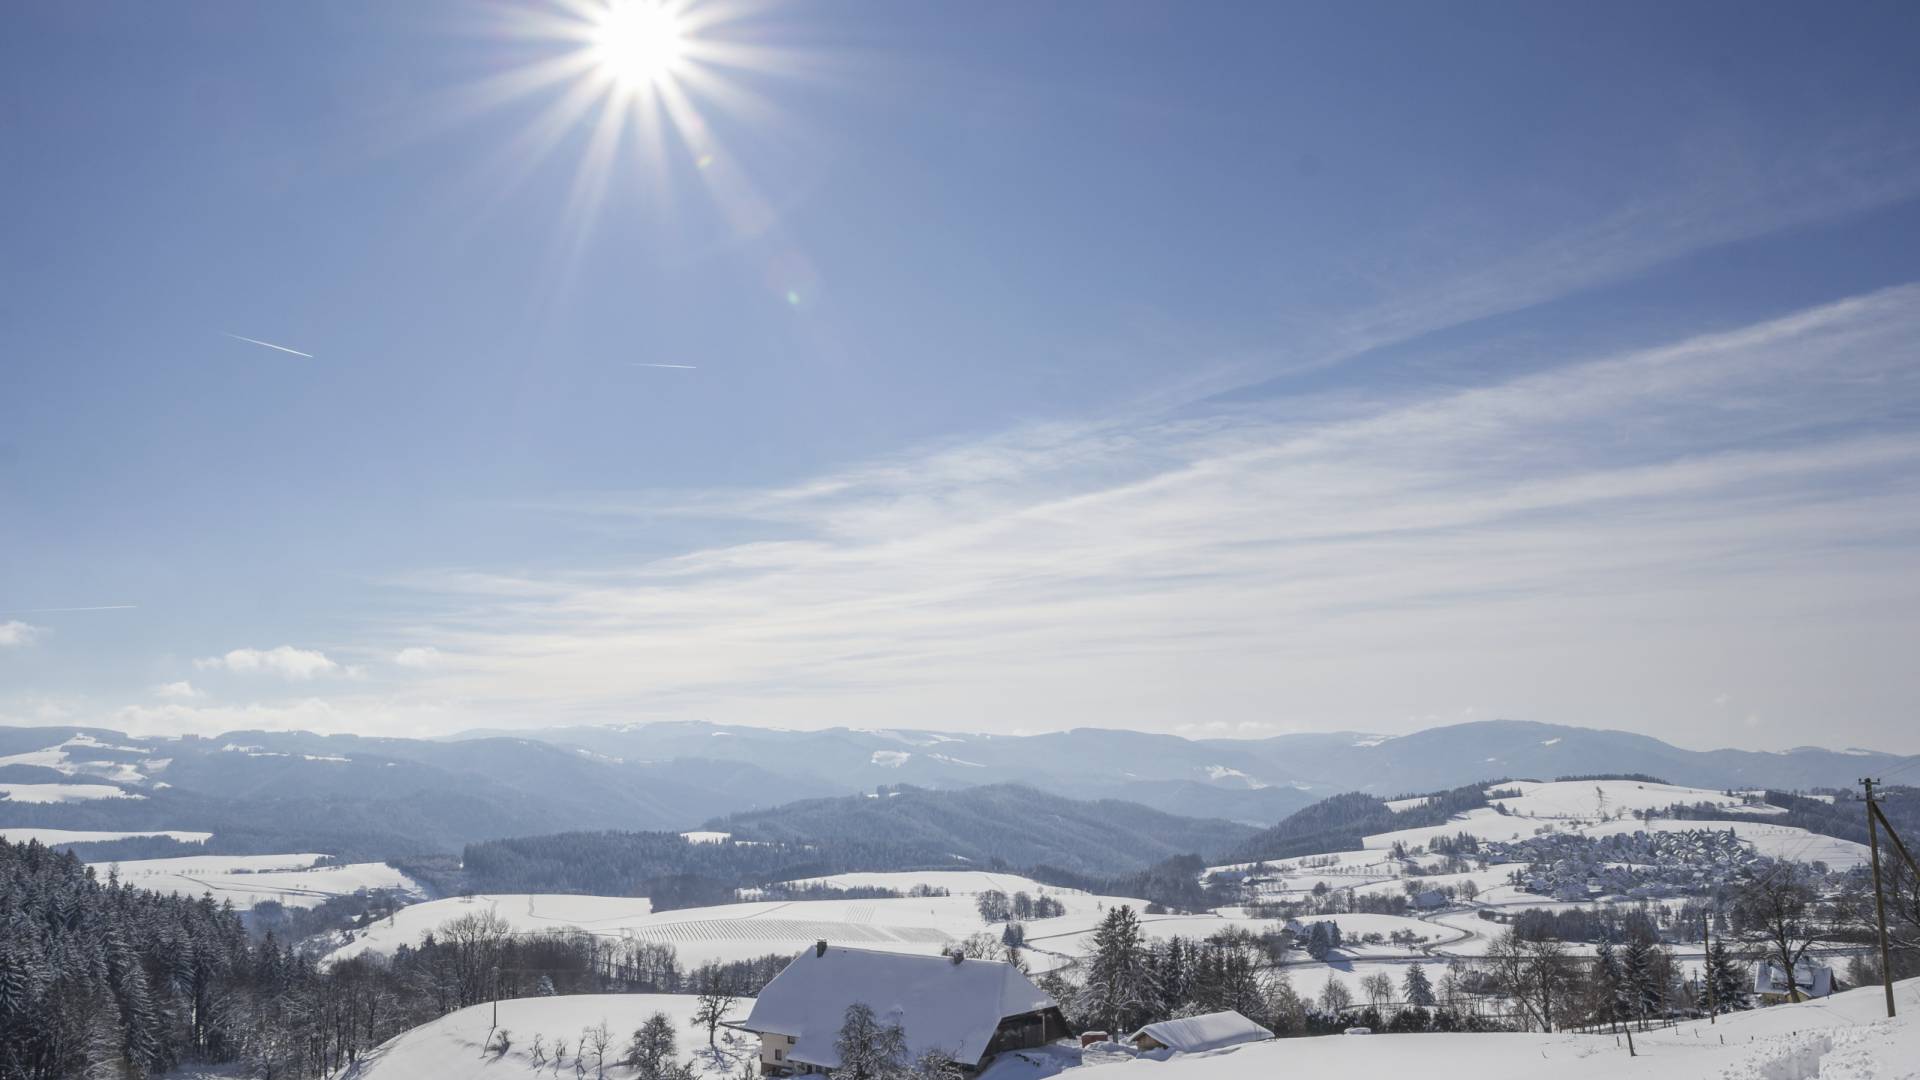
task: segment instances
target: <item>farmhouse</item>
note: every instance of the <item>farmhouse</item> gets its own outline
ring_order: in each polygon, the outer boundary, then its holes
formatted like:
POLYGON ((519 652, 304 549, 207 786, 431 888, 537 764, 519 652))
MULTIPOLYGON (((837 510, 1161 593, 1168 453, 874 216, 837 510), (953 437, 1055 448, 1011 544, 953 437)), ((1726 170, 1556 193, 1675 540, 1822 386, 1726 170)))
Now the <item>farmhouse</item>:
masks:
POLYGON ((1754 992, 1766 1005, 1795 1000, 1794 991, 1798 992, 1798 1000, 1828 997, 1833 991, 1833 974, 1830 967, 1806 961, 1795 964, 1791 986, 1785 975, 1785 970, 1780 964, 1769 961, 1756 965, 1754 992))
POLYGON ((1275 1038, 1273 1032, 1232 1010, 1228 1010, 1148 1024, 1128 1040, 1139 1050, 1169 1049, 1178 1052, 1193 1053, 1275 1038))
POLYGON ((1037 1047, 1071 1035, 1056 1003, 1013 966, 995 961, 897 953, 828 945, 824 940, 797 957, 760 992, 747 1019, 735 1026, 761 1036, 761 1074, 771 1076, 830 1072, 841 1065, 835 1045, 849 1005, 867 1004, 879 1023, 902 1028, 907 1059, 916 1060, 929 1051, 937 1051, 968 1071, 977 1070, 999 1052, 1037 1047))

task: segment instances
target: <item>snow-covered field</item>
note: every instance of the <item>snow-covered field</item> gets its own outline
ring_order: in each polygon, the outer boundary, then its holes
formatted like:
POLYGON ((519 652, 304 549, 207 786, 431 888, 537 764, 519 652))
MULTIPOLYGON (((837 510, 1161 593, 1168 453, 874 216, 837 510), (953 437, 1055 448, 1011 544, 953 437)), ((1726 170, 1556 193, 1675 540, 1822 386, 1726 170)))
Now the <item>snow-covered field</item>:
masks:
MULTIPOLYGON (((1519 789, 1518 797, 1493 800, 1509 812, 1503 814, 1492 807, 1472 810, 1440 825, 1404 829, 1365 836, 1363 844, 1367 850, 1383 851, 1400 842, 1410 848, 1429 846, 1435 839, 1468 833, 1482 840, 1513 842, 1549 831, 1600 837, 1624 833, 1729 828, 1761 854, 1805 861, 1822 860, 1839 869, 1865 862, 1865 846, 1766 821, 1778 808, 1747 803, 1747 793, 1729 794, 1709 789, 1615 780, 1605 781, 1516 782, 1500 786, 1502 790, 1519 789), (1648 823, 1632 816, 1637 811, 1662 809, 1675 803, 1693 804, 1704 802, 1726 808, 1727 818, 1718 820, 1656 819, 1648 823)), ((1329 880, 1332 885, 1353 883, 1329 880)))
MULTIPOLYGON (((604 1075, 621 1080, 633 1076, 630 1069, 615 1065, 635 1029, 655 1012, 664 1012, 675 1021, 681 1062, 693 1062, 696 1078, 716 1080, 738 1075, 741 1062, 758 1054, 758 1039, 722 1029, 716 1052, 708 1051, 706 1032, 691 1025, 696 998, 690 995, 625 994, 519 998, 498 1003, 498 1026, 511 1034, 511 1048, 502 1060, 486 1052, 493 1015, 492 1004, 473 1005, 394 1037, 341 1075, 341 1080, 493 1080, 508 1076, 560 1075, 574 1078, 573 1051, 580 1046, 582 1029, 605 1023, 614 1036, 604 1075), (537 1073, 529 1052, 537 1034, 549 1053, 556 1039, 564 1039, 569 1049, 567 1065, 555 1075, 551 1060, 537 1073)), ((751 999, 740 999, 728 1018, 742 1019, 751 1008, 751 999)), ((588 1076, 598 1073, 591 1053, 584 1059, 588 1076)))
POLYGON ((1520 796, 1494 800, 1511 814, 1526 817, 1599 819, 1646 810, 1662 810, 1676 803, 1686 804, 1705 803, 1720 807, 1742 807, 1744 812, 1783 813, 1782 809, 1758 802, 1758 794, 1743 792, 1732 795, 1710 789, 1622 780, 1557 782, 1517 781, 1499 785, 1499 790, 1518 790, 1520 796))
POLYGON ((229 900, 242 911, 262 901, 275 900, 289 907, 315 907, 331 896, 348 896, 360 890, 396 889, 416 894, 424 892, 412 879, 383 863, 365 863, 330 866, 315 865, 328 857, 318 853, 265 855, 207 855, 93 864, 102 876, 115 867, 122 882, 158 892, 196 896, 210 892, 216 901, 229 900))
POLYGON ((1636 1035, 1637 1058, 1614 1035, 1512 1034, 1342 1035, 1274 1041, 1158 1061, 1150 1057, 1072 1070, 1075 1080, 1263 1080, 1268 1077, 1414 1077, 1436 1080, 1532 1080, 1547 1074, 1559 1080, 1630 1078, 1637 1080, 1907 1080, 1920 1076, 1920 980, 1907 980, 1896 987, 1900 1017, 1887 1021, 1880 988, 1851 990, 1823 1001, 1777 1007, 1636 1035))
POLYGON ((175 830, 125 831, 96 831, 17 827, 0 827, 0 838, 15 843, 25 843, 33 839, 46 846, 61 846, 84 843, 103 842, 133 838, 168 838, 183 843, 205 843, 213 833, 175 830))
POLYGON ((427 933, 466 915, 490 912, 506 922, 514 933, 535 934, 558 930, 574 930, 616 937, 625 936, 633 927, 647 924, 653 911, 649 899, 555 894, 485 894, 473 896, 449 898, 411 905, 361 931, 328 955, 328 961, 345 959, 364 953, 390 954, 400 945, 415 945, 427 933))
POLYGON ((118 787, 105 784, 71 783, 25 783, 3 782, 0 786, 0 796, 15 803, 55 803, 112 799, 145 799, 145 795, 126 791, 118 787))
MULTIPOLYGON (((1053 888, 1018 876, 964 872, 850 874, 812 880, 845 886, 866 885, 905 891, 920 883, 949 889, 952 895, 896 899, 763 901, 650 913, 646 901, 584 896, 493 895, 443 900, 408 907, 364 931, 329 955, 335 960, 369 951, 388 954, 400 944, 415 944, 422 934, 472 911, 492 909, 519 933, 571 928, 605 936, 671 944, 683 966, 799 952, 818 940, 895 951, 936 954, 979 931, 1000 932, 1002 925, 985 923, 977 911, 977 893, 985 888, 1046 894, 1062 902, 1065 915, 1026 923, 1032 947, 1027 958, 1037 971, 1065 964, 1076 953, 1041 940, 1056 937, 1075 946, 1110 908, 1121 903, 1142 909, 1145 901, 1053 888)), ((1216 927, 1227 924, 1213 917, 1203 917, 1216 927)))

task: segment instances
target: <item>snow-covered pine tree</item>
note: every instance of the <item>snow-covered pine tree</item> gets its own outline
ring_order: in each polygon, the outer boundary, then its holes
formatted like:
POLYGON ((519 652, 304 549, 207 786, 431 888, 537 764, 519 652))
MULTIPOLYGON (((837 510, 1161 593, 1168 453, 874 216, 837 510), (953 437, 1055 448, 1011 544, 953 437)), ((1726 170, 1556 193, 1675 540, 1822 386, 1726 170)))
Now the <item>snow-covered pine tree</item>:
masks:
POLYGON ((1625 1003, 1630 1015, 1640 1020, 1644 1030, 1647 1018, 1658 1013, 1662 999, 1662 988, 1654 970, 1653 951, 1650 944, 1637 938, 1628 941, 1619 954, 1626 997, 1625 1003))
POLYGON ((1705 977, 1710 981, 1716 1006, 1721 1012, 1750 1008, 1751 977, 1743 964, 1734 958, 1724 940, 1717 940, 1708 951, 1705 977))
POLYGON ((1085 1014, 1114 1033, 1130 1030, 1145 1022, 1155 1008, 1158 994, 1143 945, 1139 920, 1129 905, 1121 905, 1108 912, 1095 931, 1093 953, 1086 964, 1087 976, 1081 991, 1081 1007, 1085 1014))
POLYGON ((1408 1004, 1419 1007, 1432 1007, 1435 1003, 1434 991, 1422 965, 1416 961, 1408 969, 1403 984, 1403 996, 1408 1004))

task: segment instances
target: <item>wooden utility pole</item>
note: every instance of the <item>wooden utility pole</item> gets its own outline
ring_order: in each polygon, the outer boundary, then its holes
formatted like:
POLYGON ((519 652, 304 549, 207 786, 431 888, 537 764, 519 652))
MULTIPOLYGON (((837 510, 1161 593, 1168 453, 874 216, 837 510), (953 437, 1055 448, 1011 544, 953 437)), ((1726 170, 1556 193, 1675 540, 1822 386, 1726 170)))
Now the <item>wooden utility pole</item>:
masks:
MULTIPOLYGON (((1881 971, 1887 1014, 1890 1019, 1895 1016, 1895 1004, 1888 942, 1877 833, 1878 808, 1874 800, 1873 788, 1875 781, 1871 778, 1862 778, 1861 782, 1864 789, 1870 837, 1870 853, 1875 894, 1878 940, 1882 964, 1881 971)), ((1794 977, 1790 971, 1787 978, 1794 977)))

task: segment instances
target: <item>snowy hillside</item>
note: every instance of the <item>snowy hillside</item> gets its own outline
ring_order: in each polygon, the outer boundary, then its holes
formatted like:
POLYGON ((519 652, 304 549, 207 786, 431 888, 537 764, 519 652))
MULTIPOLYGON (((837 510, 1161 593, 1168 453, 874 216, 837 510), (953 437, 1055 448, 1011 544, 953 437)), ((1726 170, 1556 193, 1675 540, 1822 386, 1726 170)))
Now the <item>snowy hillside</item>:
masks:
MULTIPOLYGON (((504 1076, 533 1076, 532 1044, 538 1035, 548 1058, 543 1075, 576 1076, 571 1062, 582 1041, 582 1030, 604 1023, 613 1035, 605 1075, 616 1080, 628 1080, 632 1071, 614 1065, 635 1029, 655 1012, 665 1012, 675 1023, 681 1062, 692 1061, 698 1080, 714 1080, 739 1074, 739 1063, 758 1054, 758 1040, 722 1029, 713 1052, 708 1049, 705 1030, 691 1024, 696 998, 691 995, 619 994, 509 999, 498 1004, 498 1026, 510 1034, 511 1045, 504 1059, 486 1051, 495 1012, 491 1003, 471 1006, 401 1034, 369 1053, 340 1076, 342 1080, 494 1080, 504 1076), (566 1068, 554 1074, 550 1051, 557 1040, 565 1040, 569 1050, 566 1068)), ((739 1020, 751 1009, 752 999, 740 999, 729 1018, 739 1020)), ((585 1059, 587 1075, 597 1074, 591 1051, 585 1059)))
MULTIPOLYGON (((1436 1080, 1535 1080, 1543 1074, 1567 1080, 1625 1077, 1637 1080, 1909 1080, 1920 1075, 1920 979, 1896 985, 1899 1019, 1886 1021, 1881 990, 1871 987, 1842 993, 1824 1001, 1775 1007, 1636 1035, 1637 1058, 1614 1035, 1465 1034, 1342 1035, 1287 1039, 1192 1055, 1087 1055, 1074 1047, 1004 1056, 982 1075, 995 1080, 1032 1080, 1061 1071, 1077 1080, 1258 1080, 1278 1076, 1432 1077, 1436 1080)), ((690 1025, 694 997, 683 995, 589 995, 500 1001, 497 1017, 513 1043, 503 1061, 484 1051, 493 1014, 491 1005, 472 1006, 407 1032, 369 1053, 343 1080, 475 1080, 532 1074, 529 1048, 536 1033, 548 1049, 557 1035, 569 1043, 569 1066, 582 1029, 605 1022, 619 1047, 646 1016, 662 1010, 675 1020, 682 1060, 693 1060, 701 1080, 719 1080, 758 1050, 754 1039, 740 1035, 709 1056, 703 1033, 690 1025)), ((627 1080, 628 1070, 609 1068, 606 1075, 627 1080)), ((751 1004, 742 1000, 733 1015, 743 1016, 751 1004)))
MULTIPOLYGON (((1637 1058, 1613 1035, 1465 1034, 1341 1035, 1271 1041, 1222 1051, 1157 1060, 1150 1057, 1072 1070, 1075 1080, 1264 1080, 1269 1077, 1423 1077, 1439 1080, 1535 1080, 1544 1075, 1560 1080, 1631 1078, 1645 1080, 1910 1080, 1920 1072, 1920 980, 1907 980, 1896 987, 1900 1017, 1887 1021, 1880 987, 1847 991, 1824 1001, 1777 1007, 1636 1035, 1637 1058)), ((993 1073, 994 1080, 1018 1080, 1017 1076, 993 1073)))
MULTIPOLYGON (((1105 911, 1120 904, 1144 907, 1140 899, 1101 896, 1043 885, 1014 875, 939 871, 853 874, 810 880, 846 886, 858 884, 907 891, 920 884, 949 889, 951 895, 884 899, 765 901, 651 912, 647 900, 573 895, 493 894, 435 901, 408 907, 364 930, 328 955, 332 961, 368 952, 386 954, 453 919, 482 910, 495 912, 520 934, 570 929, 605 936, 671 944, 683 966, 796 953, 819 940, 894 951, 936 954, 980 931, 1000 932, 1001 923, 988 924, 978 913, 978 894, 985 889, 1049 895, 1063 904, 1065 915, 1028 922, 1029 935, 1035 939, 1058 937, 1067 948, 1034 939, 1029 960, 1041 971, 1067 961, 1105 911)), ((1215 929, 1226 923, 1207 915, 1215 929)))
POLYGON ((102 831, 23 827, 0 828, 0 838, 16 843, 35 841, 47 846, 61 846, 148 837, 170 839, 183 843, 203 843, 212 837, 211 832, 174 830, 121 831, 102 831))
POLYGON ((1488 841, 1520 841, 1548 830, 1597 837, 1658 831, 1681 832, 1706 828, 1732 831, 1758 854, 1800 861, 1821 860, 1838 869, 1862 864, 1868 856, 1864 845, 1766 821, 1783 810, 1753 800, 1747 792, 1731 795, 1716 790, 1612 779, 1603 781, 1513 782, 1488 791, 1519 791, 1517 796, 1493 799, 1493 806, 1472 810, 1441 824, 1372 834, 1365 837, 1364 848, 1383 850, 1400 843, 1410 848, 1428 846, 1436 839, 1466 833, 1488 841), (1675 819, 1640 820, 1635 814, 1662 810, 1674 804, 1708 803, 1725 809, 1727 817, 1717 820, 1675 819))
POLYGON ((115 869, 124 883, 157 892, 196 896, 209 892, 217 902, 229 900, 242 911, 264 901, 276 901, 288 907, 313 907, 334 896, 349 896, 361 890, 398 890, 417 895, 423 893, 418 885, 404 874, 382 863, 319 865, 327 856, 315 853, 275 855, 206 855, 93 864, 101 876, 115 869))
POLYGON ((490 913, 504 921, 514 933, 527 934, 573 930, 618 937, 647 922, 652 910, 649 899, 555 894, 485 894, 443 899, 408 906, 354 935, 326 957, 330 963, 366 953, 389 955, 401 945, 416 945, 424 935, 437 930, 448 922, 473 914, 490 913))

